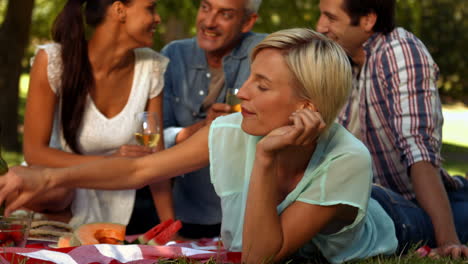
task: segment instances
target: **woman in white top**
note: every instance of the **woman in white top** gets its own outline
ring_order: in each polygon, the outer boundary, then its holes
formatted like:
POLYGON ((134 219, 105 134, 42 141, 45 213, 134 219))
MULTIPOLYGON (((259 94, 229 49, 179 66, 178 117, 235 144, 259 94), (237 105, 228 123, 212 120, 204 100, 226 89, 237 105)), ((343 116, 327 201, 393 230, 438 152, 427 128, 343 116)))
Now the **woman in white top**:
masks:
MULTIPOLYGON (((156 10, 156 1, 140 0, 107 1, 103 0, 68 0, 55 22, 52 33, 55 43, 39 47, 32 66, 31 77, 26 109, 24 131, 24 154, 27 164, 51 167, 65 167, 107 158, 111 156, 136 157, 147 155, 164 148, 161 139, 156 149, 134 145, 130 145, 137 125, 134 119, 135 114, 146 110, 159 113, 160 126, 162 126, 162 99, 163 77, 168 59, 146 47, 151 47, 156 26, 160 23, 160 18, 156 10), (84 28, 83 9, 86 23, 93 28, 93 33, 87 41, 84 28)), ((53 191, 29 204, 30 209, 45 212, 58 212, 71 205, 72 217, 71 223, 75 226, 87 222, 106 221, 128 224, 134 204, 136 190, 117 191, 75 190, 61 188, 53 191)), ((163 220, 174 217, 169 181, 151 186, 150 204, 156 203, 159 217, 163 220)))
POLYGON ((329 262, 338 263, 383 254, 391 254, 396 250, 397 244, 393 223, 377 202, 369 200, 372 172, 370 154, 363 144, 342 127, 334 122, 338 112, 346 100, 351 87, 351 67, 345 53, 338 44, 320 34, 308 29, 292 29, 276 32, 266 37, 254 50, 250 77, 237 94, 242 101, 242 112, 218 118, 209 127, 205 127, 184 142, 164 151, 136 159, 119 158, 106 160, 79 167, 62 169, 32 169, 17 167, 0 180, 0 201, 9 192, 22 189, 20 196, 6 208, 8 212, 45 190, 58 186, 88 187, 109 189, 132 188, 178 175, 204 166, 210 161, 212 182, 221 200, 223 214, 221 235, 224 245, 231 251, 242 251, 242 263, 257 263, 281 260, 294 254, 309 258, 321 253, 329 262))

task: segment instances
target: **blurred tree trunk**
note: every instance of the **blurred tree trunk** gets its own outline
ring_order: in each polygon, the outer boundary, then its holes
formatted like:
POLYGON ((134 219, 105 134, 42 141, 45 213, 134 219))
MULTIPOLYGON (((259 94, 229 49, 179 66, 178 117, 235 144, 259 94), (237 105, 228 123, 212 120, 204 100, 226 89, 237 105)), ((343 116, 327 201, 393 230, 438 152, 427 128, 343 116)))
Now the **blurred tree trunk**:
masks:
POLYGON ((165 32, 162 36, 163 39, 166 44, 174 40, 186 38, 190 37, 190 33, 188 32, 187 31, 187 26, 183 19, 181 19, 175 15, 170 15, 163 23, 167 24, 166 25, 167 30, 165 32))
POLYGON ((3 129, 3 134, 0 139, 1 145, 6 149, 12 151, 19 151, 21 147, 18 140, 18 110, 19 80, 22 67, 21 63, 23 58, 25 49, 29 41, 29 36, 32 16, 32 12, 34 5, 34 0, 8 0, 8 5, 6 11, 4 22, 0 27, 0 113, 0 119, 3 129))

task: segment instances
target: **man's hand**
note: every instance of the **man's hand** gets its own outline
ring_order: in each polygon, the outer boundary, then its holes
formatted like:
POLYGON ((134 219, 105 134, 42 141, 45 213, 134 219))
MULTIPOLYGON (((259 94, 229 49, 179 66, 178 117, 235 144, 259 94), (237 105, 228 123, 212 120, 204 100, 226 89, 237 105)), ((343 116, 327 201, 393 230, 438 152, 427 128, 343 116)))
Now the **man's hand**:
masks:
POLYGON ((191 135, 195 134, 198 130, 207 125, 209 126, 213 120, 220 116, 226 115, 232 113, 230 105, 221 103, 215 103, 207 110, 207 114, 205 119, 190 126, 186 127, 185 127, 177 134, 176 139, 176 144, 178 144, 190 137, 191 135))
POLYGON ((156 148, 152 148, 143 146, 135 145, 122 145, 116 152, 111 155, 111 156, 116 157, 139 157, 147 155, 152 154, 156 152, 156 148))
POLYGON ((210 125, 213 120, 220 116, 223 116, 232 113, 231 106, 227 104, 221 103, 215 103, 209 108, 207 112, 207 116, 205 120, 205 125, 210 125))
POLYGON ((439 247, 431 250, 428 256, 432 258, 438 258, 441 256, 446 256, 451 257, 454 259, 464 258, 468 258, 468 247, 465 245, 459 243, 457 244, 451 244, 439 247))
POLYGON ((456 232, 451 208, 448 197, 437 167, 428 162, 421 161, 412 165, 410 169, 411 178, 414 190, 416 194, 416 198, 421 207, 430 217, 434 228, 434 233, 438 247, 432 250, 429 256, 433 257, 444 256, 450 256, 455 258, 464 257, 468 257, 468 250, 466 246, 461 244, 456 232))

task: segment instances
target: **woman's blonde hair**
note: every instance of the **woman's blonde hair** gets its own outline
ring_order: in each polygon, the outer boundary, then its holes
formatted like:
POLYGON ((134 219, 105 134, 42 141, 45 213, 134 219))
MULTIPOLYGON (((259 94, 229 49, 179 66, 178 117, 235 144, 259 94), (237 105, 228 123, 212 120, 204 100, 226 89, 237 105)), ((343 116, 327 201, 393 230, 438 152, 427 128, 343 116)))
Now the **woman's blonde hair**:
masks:
POLYGON ((278 31, 269 35, 255 47, 252 53, 252 61, 261 50, 272 48, 280 50, 283 54, 286 62, 289 68, 296 79, 298 95, 314 104, 322 116, 328 128, 334 121, 347 99, 352 87, 352 72, 350 63, 345 52, 338 44, 319 33, 309 29, 301 28, 296 28, 278 31))

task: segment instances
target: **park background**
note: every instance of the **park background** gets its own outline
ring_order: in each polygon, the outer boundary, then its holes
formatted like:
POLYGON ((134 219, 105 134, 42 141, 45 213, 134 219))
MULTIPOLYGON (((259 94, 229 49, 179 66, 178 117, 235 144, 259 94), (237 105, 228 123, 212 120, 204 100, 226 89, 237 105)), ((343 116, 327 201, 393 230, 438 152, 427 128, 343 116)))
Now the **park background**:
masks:
MULTIPOLYGON (((466 19, 468 12, 468 5, 462 0, 434 0, 430 1, 412 0, 397 0, 397 24, 411 31, 423 41, 440 67, 441 73, 438 85, 444 107, 445 124, 443 128, 444 142, 443 146, 444 166, 452 173, 464 175, 468 170, 468 54, 468 23, 466 19)), ((22 162, 22 129, 25 101, 29 80, 30 60, 34 53, 36 45, 50 42, 50 29, 56 16, 66 1, 62 0, 0 0, 0 124, 2 128, 0 139, 4 157, 11 166, 22 162)), ((319 0, 264 0, 260 9, 260 18, 253 31, 270 33, 280 29, 295 27, 305 27, 314 28, 319 15, 318 4, 319 0)), ((159 0, 157 10, 161 16, 162 22, 157 29, 153 48, 157 51, 172 40, 194 36, 195 30, 194 22, 200 0, 159 0)))

